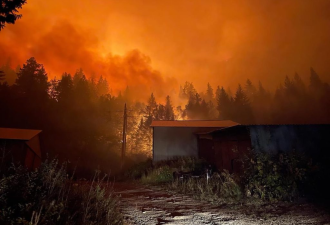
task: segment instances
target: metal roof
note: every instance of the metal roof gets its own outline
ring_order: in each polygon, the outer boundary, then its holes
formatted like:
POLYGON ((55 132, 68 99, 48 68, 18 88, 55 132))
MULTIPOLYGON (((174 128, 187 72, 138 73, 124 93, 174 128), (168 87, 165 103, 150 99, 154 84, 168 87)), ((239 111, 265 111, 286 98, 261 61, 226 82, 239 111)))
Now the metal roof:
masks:
POLYGON ((30 140, 41 132, 41 130, 35 130, 23 129, 5 128, 0 128, 0 139, 4 139, 21 140, 30 140))
POLYGON ((175 120, 169 121, 161 120, 155 120, 151 122, 151 127, 196 127, 200 128, 205 127, 219 128, 235 126, 240 124, 230 120, 175 120))

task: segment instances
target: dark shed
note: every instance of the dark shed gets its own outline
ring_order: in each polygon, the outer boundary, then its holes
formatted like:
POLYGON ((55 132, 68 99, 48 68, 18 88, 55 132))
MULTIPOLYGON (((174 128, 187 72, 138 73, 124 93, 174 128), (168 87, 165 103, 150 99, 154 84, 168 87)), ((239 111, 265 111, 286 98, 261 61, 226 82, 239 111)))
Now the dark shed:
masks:
MULTIPOLYGON (((249 133, 245 126, 233 126, 235 127, 224 128, 219 130, 213 131, 208 134, 212 139, 209 140, 212 141, 212 150, 204 148, 201 144, 199 147, 199 156, 205 159, 209 162, 214 165, 219 169, 225 169, 231 172, 239 172, 240 168, 240 159, 242 155, 247 154, 248 150, 251 149, 251 142, 250 138, 249 133), (211 154, 206 154, 204 153, 211 150, 211 154)), ((202 140, 205 134, 198 134, 198 139, 202 140)))
POLYGON ((41 155, 39 135, 41 130, 16 129, 10 128, 0 128, 0 161, 2 169, 7 168, 12 163, 18 163, 25 166, 29 169, 33 169, 39 167, 41 163, 41 155))
POLYGON ((224 121, 153 121, 151 125, 153 128, 153 161, 157 161, 169 159, 175 156, 193 156, 203 158, 221 170, 225 169, 231 172, 239 172, 241 168, 240 161, 241 157, 251 149, 260 152, 267 152, 271 154, 275 154, 281 152, 286 152, 294 150, 302 152, 321 161, 330 161, 330 125, 241 125, 232 121, 226 120, 224 121))
POLYGON ((199 146, 200 156, 206 156, 205 159, 211 163, 217 166, 218 169, 226 169, 231 172, 239 172, 240 168, 240 157, 247 153, 250 148, 258 152, 266 152, 270 154, 274 154, 282 152, 288 152, 293 150, 304 153, 318 160, 330 160, 330 137, 330 125, 239 125, 208 132, 207 134, 202 133, 198 134, 198 139, 201 140, 207 135, 208 135, 210 141, 213 142, 213 148, 203 148, 203 146, 199 146), (205 151, 209 151, 210 153, 206 155, 205 151))
MULTIPOLYGON (((176 156, 199 156, 198 145, 199 147, 197 136, 196 134, 202 132, 206 133, 223 128, 239 125, 238 123, 229 120, 217 121, 185 120, 187 121, 153 121, 151 125, 153 129, 153 161, 155 162, 172 158, 176 156)), ((203 144, 204 148, 211 147, 209 142, 206 140, 203 144)))

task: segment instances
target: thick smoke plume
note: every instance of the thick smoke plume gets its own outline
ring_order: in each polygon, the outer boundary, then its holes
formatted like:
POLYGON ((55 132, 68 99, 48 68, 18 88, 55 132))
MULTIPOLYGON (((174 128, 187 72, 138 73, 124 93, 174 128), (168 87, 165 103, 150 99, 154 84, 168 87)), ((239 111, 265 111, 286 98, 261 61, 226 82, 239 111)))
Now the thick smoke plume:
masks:
MULTIPOLYGON (((64 71, 73 74, 78 68, 82 68, 87 77, 97 78, 102 75, 108 82, 111 90, 111 94, 117 95, 119 91, 124 91, 128 86, 132 99, 147 99, 153 91, 155 95, 163 98, 167 95, 173 93, 174 89, 177 85, 175 78, 164 78, 160 72, 152 68, 151 63, 151 59, 136 49, 129 51, 121 56, 110 53, 100 53, 99 48, 100 44, 99 40, 92 32, 82 29, 77 28, 67 21, 63 20, 56 22, 48 31, 32 40, 18 34, 24 31, 16 30, 12 39, 8 39, 4 42, 0 44, 0 54, 4 56, 11 56, 10 61, 12 68, 16 65, 24 63, 30 56, 34 57, 45 66, 50 78, 59 78, 64 71)), ((3 57, 1 64, 7 63, 8 58, 3 57)))
MULTIPOLYGON (((151 86, 158 81, 158 88, 173 82, 166 77, 176 77, 177 82, 192 81, 198 89, 205 89, 207 82, 226 87, 237 88, 237 82, 244 82, 248 78, 256 83, 260 80, 266 86, 275 89, 286 75, 292 76, 296 71, 304 80, 308 79, 309 68, 313 67, 325 81, 330 81, 330 71, 328 59, 330 52, 330 1, 326 0, 311 1, 307 0, 258 0, 244 1, 200 0, 192 1, 188 0, 176 1, 161 0, 157 1, 149 0, 144 1, 124 0, 120 1, 110 0, 94 1, 90 0, 78 1, 35 0, 27 2, 22 11, 23 18, 14 25, 8 25, 0 34, 0 52, 2 61, 10 57, 13 64, 22 63, 29 57, 34 56, 55 76, 65 71, 71 72, 80 67, 84 68, 87 73, 101 74, 107 77, 114 87, 122 88, 127 85, 132 86, 132 80, 138 87, 143 86, 150 90, 155 88, 151 86), (139 75, 127 73, 131 70, 139 71, 139 75), (132 62, 141 64, 129 67, 132 62), (162 71, 162 76, 152 68, 162 71), (152 59, 152 67, 149 59, 145 55, 152 59), (129 53, 133 49, 140 49, 129 53), (114 55, 124 55, 119 57, 114 55)), ((166 86, 166 93, 173 86, 166 86)))

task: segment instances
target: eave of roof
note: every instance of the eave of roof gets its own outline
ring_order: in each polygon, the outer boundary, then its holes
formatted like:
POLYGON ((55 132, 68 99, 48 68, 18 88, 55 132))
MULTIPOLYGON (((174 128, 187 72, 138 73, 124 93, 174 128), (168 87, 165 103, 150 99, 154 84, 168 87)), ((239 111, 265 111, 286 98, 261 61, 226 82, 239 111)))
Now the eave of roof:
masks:
POLYGON ((247 124, 249 125, 243 124, 245 125, 240 124, 238 125, 234 125, 236 126, 218 128, 210 131, 201 131, 194 133, 197 135, 201 135, 212 134, 218 132, 226 131, 231 129, 235 129, 244 127, 248 129, 248 128, 255 127, 273 127, 286 126, 305 127, 311 126, 326 127, 330 127, 330 124, 247 124))
POLYGON ((219 128, 235 126, 240 124, 230 120, 179 120, 169 121, 159 120, 155 120, 151 122, 151 127, 195 127, 199 128, 204 127, 219 128))
POLYGON ((0 128, 0 139, 4 139, 19 140, 30 140, 41 132, 41 130, 20 129, 11 128, 0 128))

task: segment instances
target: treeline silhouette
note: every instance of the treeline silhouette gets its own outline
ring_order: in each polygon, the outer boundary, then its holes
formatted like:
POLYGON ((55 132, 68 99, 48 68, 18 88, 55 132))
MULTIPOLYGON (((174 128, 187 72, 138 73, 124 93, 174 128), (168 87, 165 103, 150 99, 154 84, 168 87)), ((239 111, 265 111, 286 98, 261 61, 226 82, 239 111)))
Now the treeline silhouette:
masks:
POLYGON ((129 87, 116 95, 110 94, 110 85, 103 76, 96 78, 92 76, 87 78, 82 69, 77 70, 73 75, 64 73, 61 78, 49 80, 45 68, 32 57, 26 61, 22 68, 11 70, 8 65, 0 67, 0 102, 1 108, 0 127, 11 127, 43 130, 42 135, 42 148, 51 157, 57 156, 62 160, 70 160, 71 169, 76 167, 77 174, 88 175, 93 174, 95 169, 115 173, 119 171, 122 140, 123 106, 126 102, 128 106, 127 155, 126 166, 151 156, 152 151, 152 131, 150 127, 152 120, 197 119, 228 119, 245 124, 283 124, 330 123, 330 86, 321 80, 315 71, 311 69, 310 81, 306 85, 296 73, 293 78, 286 77, 283 84, 278 87, 273 93, 263 87, 261 83, 256 86, 248 79, 244 85, 238 85, 237 89, 234 94, 222 87, 209 83, 205 92, 198 92, 190 81, 181 86, 177 96, 168 96, 159 103, 152 92, 149 99, 133 100, 129 87), (186 103, 173 107, 173 100, 186 103))
POLYGON ((310 72, 309 84, 305 84, 297 73, 291 78, 286 75, 283 86, 281 83, 276 89, 274 93, 264 88, 260 81, 256 87, 248 78, 244 85, 239 84, 233 96, 228 89, 227 92, 223 87, 217 86, 215 91, 209 83, 207 89, 205 93, 198 93, 192 83, 186 82, 183 87, 180 87, 180 97, 188 101, 184 108, 179 107, 178 110, 182 118, 195 119, 229 119, 244 124, 311 124, 330 123, 330 87, 328 83, 322 81, 316 72, 311 67, 310 72))

